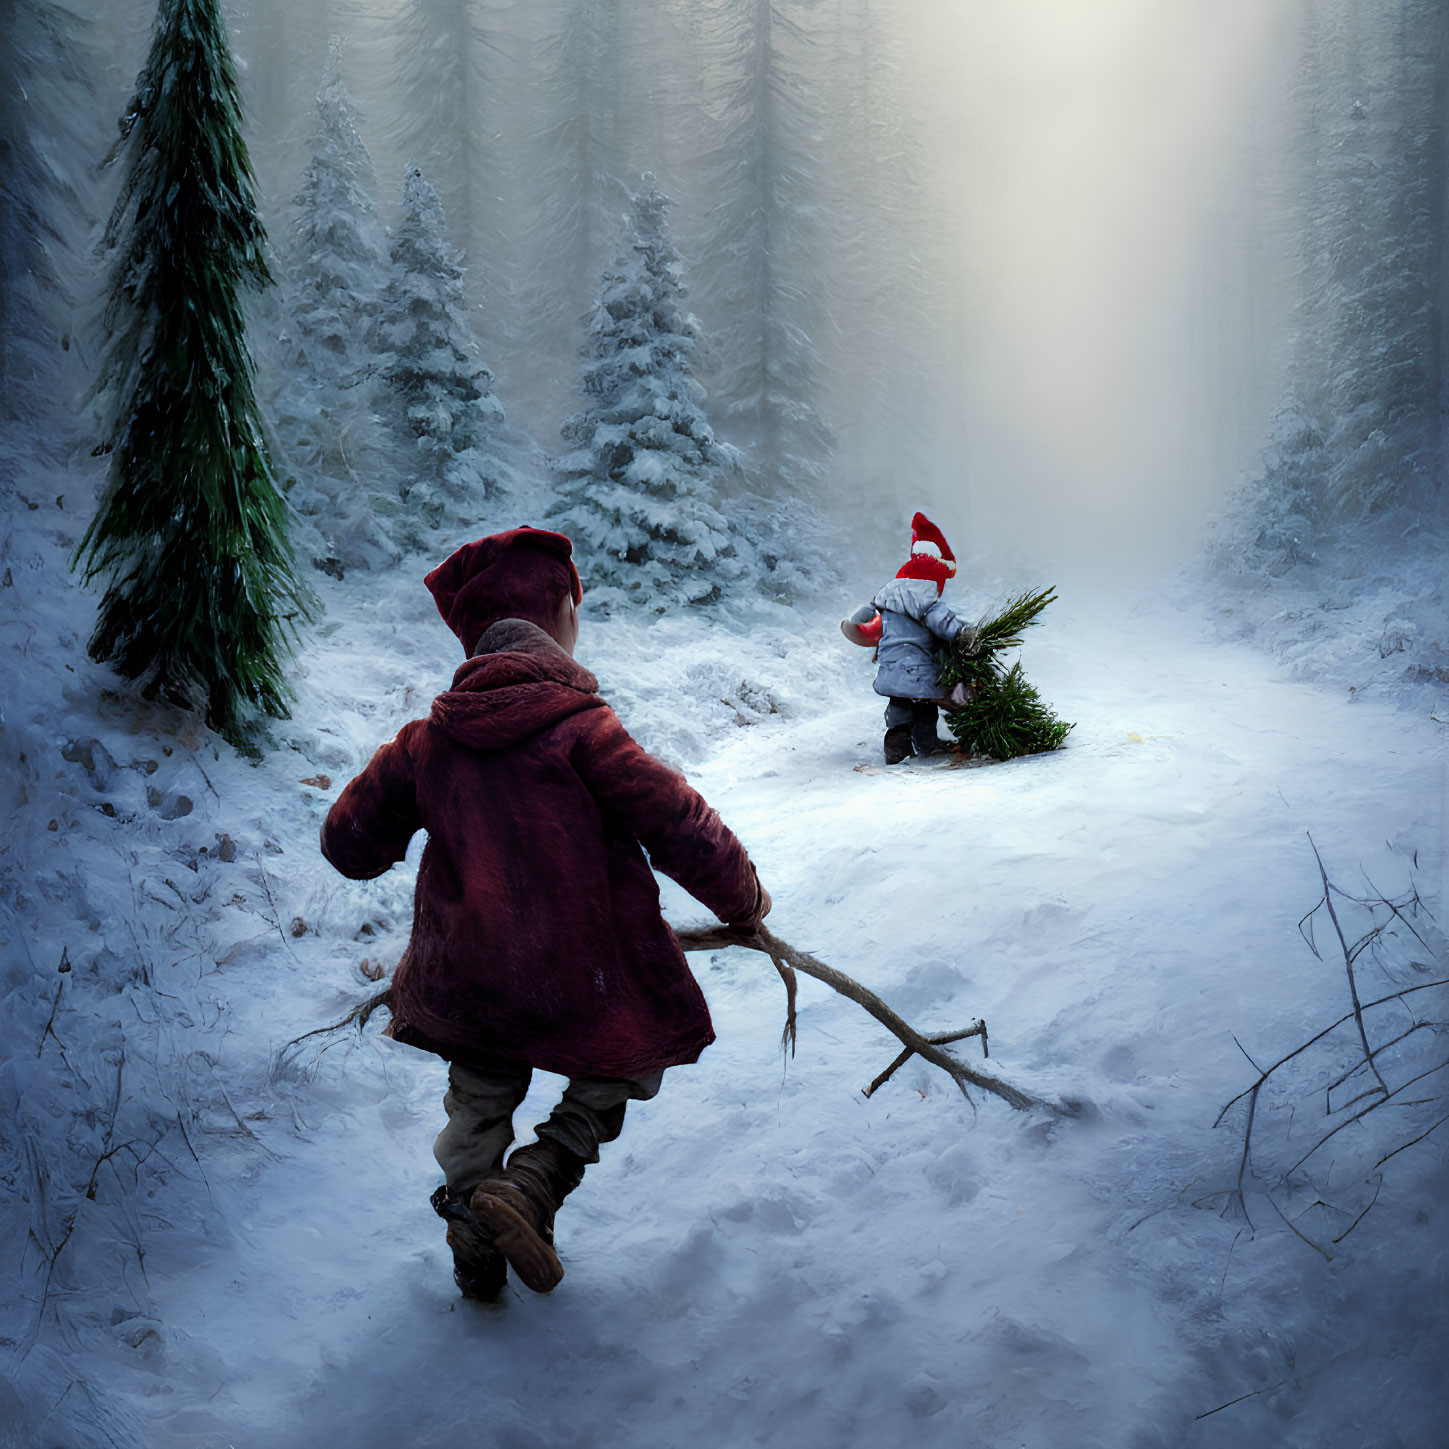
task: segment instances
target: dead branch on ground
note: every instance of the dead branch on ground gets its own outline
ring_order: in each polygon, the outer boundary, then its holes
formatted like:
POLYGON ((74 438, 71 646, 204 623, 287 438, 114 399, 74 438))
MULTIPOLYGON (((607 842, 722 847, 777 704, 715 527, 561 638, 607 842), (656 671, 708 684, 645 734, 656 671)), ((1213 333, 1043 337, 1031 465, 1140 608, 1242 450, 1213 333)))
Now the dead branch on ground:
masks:
MULTIPOLYGON (((1242 1140, 1234 1186, 1198 1199, 1199 1207, 1220 1203, 1223 1216, 1236 1209, 1252 1232, 1255 1226, 1247 1205, 1252 1183, 1285 1225, 1329 1259, 1330 1251, 1296 1221, 1321 1208, 1348 1224, 1340 1232, 1320 1232, 1333 1246, 1343 1241, 1365 1218, 1383 1189, 1382 1165, 1449 1123, 1442 1109, 1447 1090, 1441 1085, 1408 1099, 1407 1091, 1449 1068, 1428 1045, 1449 1030, 1445 997, 1419 995, 1449 987, 1440 947, 1431 943, 1433 919, 1412 883, 1402 896, 1388 897, 1369 882, 1368 894, 1356 895, 1334 884, 1310 835, 1322 885, 1320 900, 1299 922, 1299 932, 1317 959, 1323 960, 1313 928, 1320 911, 1328 918, 1345 971, 1349 1009, 1264 1069, 1239 1045, 1256 1074, 1255 1080, 1222 1107, 1213 1125, 1220 1126, 1234 1109, 1244 1103, 1242 1140), (1364 1170, 1363 1187, 1373 1187, 1372 1198, 1357 1211, 1331 1202, 1304 1177, 1304 1171, 1340 1135, 1372 1118, 1366 1126, 1393 1121, 1388 1131, 1352 1141, 1378 1158, 1364 1170), (1322 1115, 1317 1132, 1289 1147, 1297 1103, 1322 1096, 1322 1115), (1404 985, 1389 951, 1396 944, 1406 950, 1418 948, 1436 961, 1410 960, 1409 966, 1434 978, 1404 985), (1275 1094, 1278 1120, 1286 1110, 1289 1124, 1279 1130, 1282 1141, 1265 1146, 1262 1141, 1270 1094, 1275 1094), (1365 1001, 1361 987, 1365 963, 1375 967, 1395 989, 1365 1001), (1291 1218, 1276 1197, 1294 1187, 1312 1190, 1312 1201, 1291 1218), (1365 931, 1351 943, 1344 922, 1345 909, 1367 916, 1365 931), (1433 1122, 1413 1109, 1437 1106, 1442 1110, 1433 1122), (1400 1110, 1374 1117, 1386 1105, 1400 1110), (1314 1062, 1329 1062, 1314 1075, 1314 1062)), ((1345 1181, 1344 1162, 1330 1161, 1326 1172, 1345 1181)), ((1356 1189, 1349 1171, 1345 1185, 1356 1189)))
POLYGON ((63 946, 62 956, 58 969, 61 977, 36 1055, 38 1059, 43 1054, 46 1040, 53 1037, 56 1041, 64 1056, 64 1046, 54 1031, 54 1024, 65 982, 66 976, 72 969, 68 956, 68 948, 63 946))
POLYGON ((864 1009, 900 1040, 905 1049, 863 1092, 868 1097, 915 1054, 946 1072, 970 1101, 968 1084, 994 1094, 1019 1110, 1052 1105, 988 1074, 973 1069, 943 1048, 952 1043, 979 1036, 986 1055, 987 1035, 984 1020, 963 1031, 934 1035, 923 1035, 891 1009, 881 998, 850 976, 789 945, 764 927, 747 933, 724 925, 675 931, 682 949, 688 952, 740 946, 769 955, 787 987, 787 1016, 784 1039, 793 1048, 795 1037, 795 971, 816 978, 864 1009))

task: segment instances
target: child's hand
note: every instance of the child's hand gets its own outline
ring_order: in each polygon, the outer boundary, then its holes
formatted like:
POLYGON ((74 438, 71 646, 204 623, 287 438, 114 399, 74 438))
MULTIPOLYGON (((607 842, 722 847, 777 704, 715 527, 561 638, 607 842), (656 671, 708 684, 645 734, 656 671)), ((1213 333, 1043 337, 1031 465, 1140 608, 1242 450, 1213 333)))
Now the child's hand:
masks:
POLYGON ((751 917, 729 923, 731 929, 746 934, 753 933, 759 929, 765 916, 769 913, 772 907, 772 900, 768 891, 761 884, 760 889, 760 899, 756 911, 751 917))

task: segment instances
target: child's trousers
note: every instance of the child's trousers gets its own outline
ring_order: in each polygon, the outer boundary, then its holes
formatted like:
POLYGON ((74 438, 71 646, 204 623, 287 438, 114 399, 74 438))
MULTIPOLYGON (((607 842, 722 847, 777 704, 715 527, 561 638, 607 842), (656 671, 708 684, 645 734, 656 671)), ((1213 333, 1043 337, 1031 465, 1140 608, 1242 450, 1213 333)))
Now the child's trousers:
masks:
MULTIPOLYGON (((500 1062, 484 1067, 452 1063, 449 1068, 449 1087, 443 1102, 449 1121, 434 1143, 434 1155, 445 1175, 450 1194, 461 1198, 501 1167, 506 1150, 515 1138, 512 1117, 528 1090, 533 1069, 523 1064, 500 1062)), ((551 1139, 587 1163, 599 1162, 598 1147, 620 1136, 628 1100, 650 1100, 659 1090, 663 1071, 656 1071, 631 1079, 588 1077, 572 1079, 547 1120, 536 1128, 539 1137, 551 1139)))

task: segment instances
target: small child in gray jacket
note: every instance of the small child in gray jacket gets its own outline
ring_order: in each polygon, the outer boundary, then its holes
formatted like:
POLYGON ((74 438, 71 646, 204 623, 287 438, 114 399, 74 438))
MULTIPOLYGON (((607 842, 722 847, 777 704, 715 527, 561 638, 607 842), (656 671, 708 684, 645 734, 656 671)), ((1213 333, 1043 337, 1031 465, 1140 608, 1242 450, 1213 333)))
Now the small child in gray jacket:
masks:
POLYGON ((952 644, 968 627, 941 598, 946 581, 956 573, 956 560, 942 532, 919 511, 912 518, 912 549, 908 561, 872 600, 841 624, 843 633, 855 643, 876 647, 878 670, 873 688, 886 698, 884 752, 887 765, 898 763, 913 754, 930 755, 949 747, 937 736, 937 707, 944 702, 932 653, 938 641, 952 644))

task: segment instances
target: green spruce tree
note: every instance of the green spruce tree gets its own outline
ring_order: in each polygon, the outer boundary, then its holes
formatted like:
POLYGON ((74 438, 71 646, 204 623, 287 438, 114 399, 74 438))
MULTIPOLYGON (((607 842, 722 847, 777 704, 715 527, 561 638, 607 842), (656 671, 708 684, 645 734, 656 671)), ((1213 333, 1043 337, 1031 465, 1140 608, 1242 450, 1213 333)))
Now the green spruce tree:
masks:
POLYGON ((108 578, 89 652, 168 700, 204 710, 208 725, 239 744, 255 711, 286 717, 283 664, 294 622, 307 608, 288 539, 286 505, 274 485, 245 333, 243 291, 270 285, 253 176, 244 142, 237 80, 219 0, 159 0, 151 48, 120 129, 128 170, 104 240, 113 253, 104 362, 96 387, 110 402, 102 451, 111 454, 108 487, 75 556, 87 582, 103 572, 108 578))

